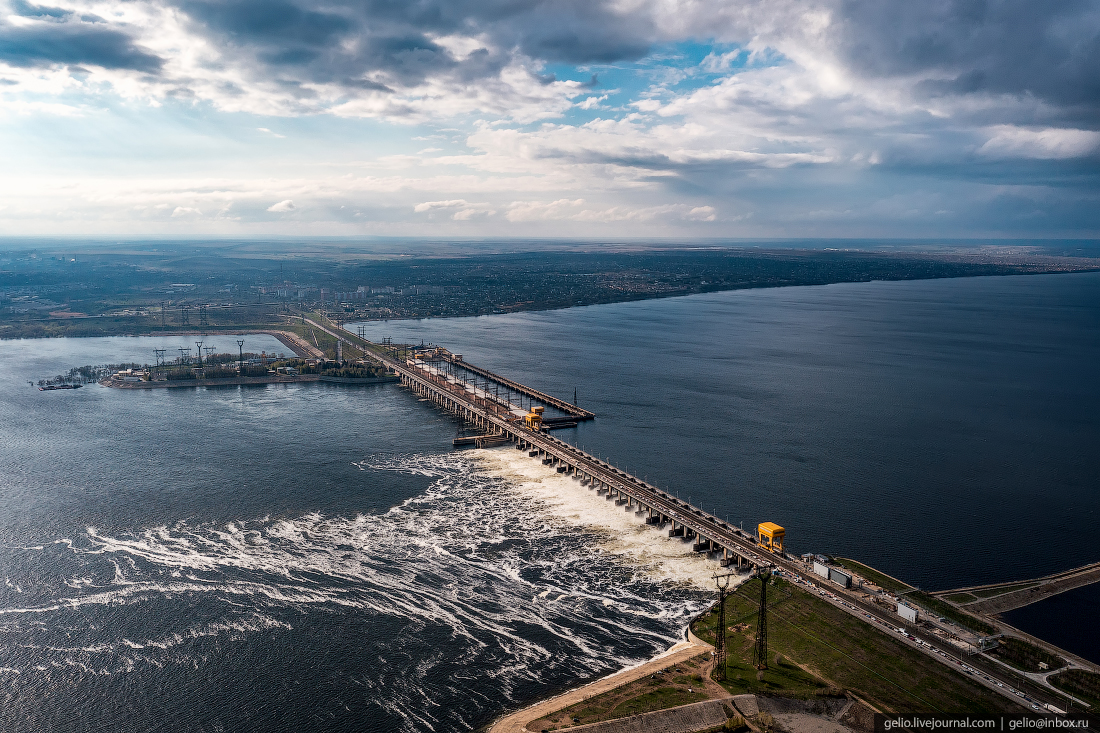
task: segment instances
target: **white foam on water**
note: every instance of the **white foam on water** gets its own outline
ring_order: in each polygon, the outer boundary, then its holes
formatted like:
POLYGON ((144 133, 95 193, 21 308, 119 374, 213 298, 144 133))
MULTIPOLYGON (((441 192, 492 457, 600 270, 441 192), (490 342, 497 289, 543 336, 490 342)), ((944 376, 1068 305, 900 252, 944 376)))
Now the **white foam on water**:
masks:
POLYGON ((89 526, 83 537, 59 542, 72 574, 52 587, 37 587, 0 612, 5 638, 21 648, 18 664, 5 660, 12 673, 66 667, 84 674, 110 675, 172 665, 200 668, 205 657, 192 649, 205 636, 233 642, 264 632, 292 632, 304 615, 353 613, 359 619, 392 620, 400 637, 374 639, 380 664, 359 682, 373 691, 377 701, 411 731, 430 729, 453 714, 439 694, 469 696, 471 687, 460 674, 467 669, 485 689, 485 705, 513 699, 516 687, 541 680, 598 676, 641 662, 677 642, 687 618, 703 607, 716 565, 575 482, 510 448, 437 455, 388 455, 356 462, 369 482, 380 469, 430 478, 430 489, 378 515, 239 518, 223 523, 180 522, 127 532, 108 532, 89 526), (183 608, 202 607, 204 618, 199 622, 187 612, 172 615, 150 636, 146 617, 174 608, 175 599, 185 599, 183 608), (97 605, 111 618, 109 626, 90 632, 80 626, 97 605), (443 648, 417 642, 427 632, 448 638, 443 648), (392 656, 410 657, 408 665, 391 671, 392 656), (73 639, 59 641, 58 628, 72 629, 73 639), (452 671, 445 683, 438 682, 441 665, 452 671))
POLYGON ((599 548, 613 554, 655 580, 691 584, 700 590, 712 591, 716 585, 712 577, 719 569, 718 563, 692 551, 692 543, 668 537, 666 533, 645 524, 643 519, 619 506, 576 481, 520 451, 508 446, 491 449, 480 449, 469 452, 489 474, 504 479, 519 496, 539 504, 553 516, 576 527, 601 532, 599 548))

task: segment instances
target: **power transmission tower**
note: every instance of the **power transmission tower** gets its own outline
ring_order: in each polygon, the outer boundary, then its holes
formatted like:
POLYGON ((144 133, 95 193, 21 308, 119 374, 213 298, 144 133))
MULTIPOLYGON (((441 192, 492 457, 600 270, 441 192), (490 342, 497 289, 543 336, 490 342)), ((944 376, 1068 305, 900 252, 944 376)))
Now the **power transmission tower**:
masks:
POLYGON ((243 349, 244 339, 239 339, 235 342, 237 342, 239 349, 239 369, 243 371, 243 349))
POLYGON ((165 302, 161 301, 160 306, 161 306, 160 310, 161 322, 162 329, 165 325, 165 302))
POLYGON ((181 308, 181 326, 189 326, 189 315, 190 305, 182 305, 181 308))
POLYGON ((753 665, 758 670, 768 670, 767 613, 767 583, 770 577, 770 571, 761 571, 758 576, 761 584, 761 591, 758 615, 758 623, 753 655, 753 665))
POLYGON ((725 604, 730 578, 735 573, 727 573, 722 575, 714 574, 718 592, 718 614, 716 632, 716 680, 723 681, 727 680, 727 660, 725 610, 725 604))
POLYGON ((199 307, 200 327, 208 327, 207 309, 207 305, 202 305, 199 307))
POLYGON ((210 356, 212 352, 214 352, 216 347, 204 347, 205 353, 206 351, 207 360, 208 364, 210 361, 210 356))
POLYGON ((154 348, 155 356, 156 366, 160 367, 165 365, 164 356, 166 352, 166 349, 158 349, 154 348))
POLYGON ((199 341, 195 342, 197 347, 197 355, 199 359, 199 368, 202 369, 202 348, 203 342, 199 341))
POLYGON ((189 364, 190 347, 179 347, 180 355, 180 364, 185 365, 189 364))

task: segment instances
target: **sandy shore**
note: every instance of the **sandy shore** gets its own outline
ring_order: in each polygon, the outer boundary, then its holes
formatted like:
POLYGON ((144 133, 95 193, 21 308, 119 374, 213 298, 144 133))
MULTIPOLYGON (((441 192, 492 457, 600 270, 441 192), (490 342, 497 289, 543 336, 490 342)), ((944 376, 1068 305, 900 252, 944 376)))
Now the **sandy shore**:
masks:
POLYGON ((637 666, 624 669, 588 684, 543 701, 506 716, 495 723, 488 729, 489 733, 527 733, 526 725, 562 709, 652 674, 661 669, 710 651, 714 648, 689 632, 687 641, 680 642, 664 652, 637 666))

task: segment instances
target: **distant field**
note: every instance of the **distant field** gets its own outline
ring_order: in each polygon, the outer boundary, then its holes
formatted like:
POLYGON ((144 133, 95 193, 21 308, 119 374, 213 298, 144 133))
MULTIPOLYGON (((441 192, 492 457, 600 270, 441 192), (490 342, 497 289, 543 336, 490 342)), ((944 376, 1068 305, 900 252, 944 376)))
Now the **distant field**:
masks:
POLYGON ((281 314, 323 309, 344 321, 465 316, 561 308, 742 289, 857 282, 949 278, 1097 269, 1099 262, 1077 258, 1056 258, 974 252, 967 256, 895 251, 835 251, 733 247, 698 250, 637 248, 630 251, 546 251, 485 253, 475 257, 364 256, 338 247, 291 253, 270 242, 190 242, 185 245, 80 247, 76 257, 59 257, 47 247, 40 251, 0 252, 6 263, 0 270, 0 338, 141 334, 199 326, 199 306, 206 306, 211 330, 271 324, 281 314))

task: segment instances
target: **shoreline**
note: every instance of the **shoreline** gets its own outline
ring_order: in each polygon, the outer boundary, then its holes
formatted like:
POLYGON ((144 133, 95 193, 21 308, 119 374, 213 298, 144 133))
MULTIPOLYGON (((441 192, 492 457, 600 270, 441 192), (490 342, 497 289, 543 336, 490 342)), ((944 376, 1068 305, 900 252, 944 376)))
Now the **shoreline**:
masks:
POLYGON ((271 375, 264 377, 234 377, 203 379, 143 381, 124 381, 112 378, 103 379, 98 383, 109 388, 124 389, 158 389, 191 387, 248 385, 317 382, 354 385, 380 384, 398 382, 400 377, 355 378, 327 376, 312 374, 306 375, 271 375))
POLYGON ((685 630, 685 640, 678 642, 668 649, 635 666, 623 668, 604 677, 527 706, 504 716, 482 730, 486 733, 530 733, 526 727, 530 723, 565 708, 622 686, 653 673, 657 670, 692 658, 713 650, 713 646, 699 639, 689 630, 693 619, 685 630))
MULTIPOLYGON (((747 290, 763 290, 787 288, 818 287, 845 284, 867 284, 877 282, 923 282, 939 280, 1083 274, 1100 272, 1100 263, 1068 267, 1043 267, 1015 272, 947 274, 921 277, 882 278, 869 280, 855 279, 840 279, 821 282, 746 284, 690 292, 656 293, 588 302, 517 307, 483 312, 455 313, 436 315, 399 315, 383 318, 349 319, 340 323, 370 323, 396 321, 442 320, 523 313, 547 312, 585 307, 698 296, 747 290)), ((229 326, 214 325, 206 332, 194 329, 133 331, 76 335, 58 334, 31 336, 0 336, 0 341, 45 338, 94 338, 193 335, 236 335, 265 334, 274 336, 299 356, 321 356, 317 349, 292 333, 273 329, 251 329, 246 326, 239 330, 229 326), (298 341, 296 345, 282 339, 279 334, 298 341)), ((49 324, 103 318, 108 316, 96 315, 73 318, 57 317, 25 320, 18 323, 49 324)))

